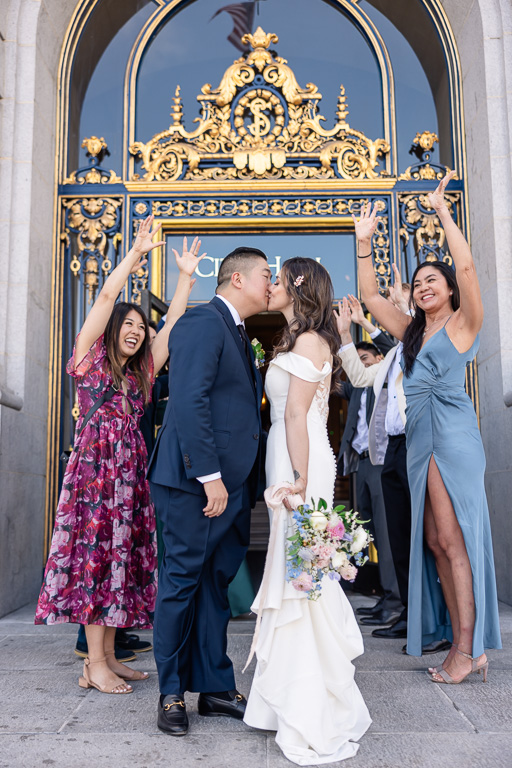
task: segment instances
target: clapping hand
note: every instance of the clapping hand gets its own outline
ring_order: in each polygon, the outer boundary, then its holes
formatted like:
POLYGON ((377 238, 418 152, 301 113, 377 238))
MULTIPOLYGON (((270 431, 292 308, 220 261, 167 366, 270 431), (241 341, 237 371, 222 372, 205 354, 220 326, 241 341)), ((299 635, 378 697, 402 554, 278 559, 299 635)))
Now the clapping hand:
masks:
POLYGON ((198 255, 201 244, 201 240, 195 237, 189 251, 188 248, 187 237, 183 237, 183 244, 181 257, 179 254, 174 248, 172 249, 174 254, 179 271, 191 276, 197 267, 200 261, 207 255, 205 251, 200 257, 198 255))
POLYGON ((354 295, 348 294, 348 303, 351 315, 352 322, 362 326, 366 318, 365 317, 362 306, 358 299, 354 295))
POLYGON ((392 303, 402 312, 407 313, 409 309, 408 303, 403 293, 401 276, 397 267, 394 263, 392 266, 394 274, 394 285, 389 287, 389 297, 392 303))
POLYGON ((434 192, 429 193, 428 198, 430 204, 437 213, 446 208, 447 209, 445 198, 444 196, 446 188, 450 180, 455 177, 457 171, 452 170, 449 174, 445 175, 434 192))
POLYGON ((338 331, 343 340, 343 335, 350 334, 350 330, 352 319, 350 308, 347 298, 345 296, 341 302, 338 301, 338 311, 334 310, 338 331))

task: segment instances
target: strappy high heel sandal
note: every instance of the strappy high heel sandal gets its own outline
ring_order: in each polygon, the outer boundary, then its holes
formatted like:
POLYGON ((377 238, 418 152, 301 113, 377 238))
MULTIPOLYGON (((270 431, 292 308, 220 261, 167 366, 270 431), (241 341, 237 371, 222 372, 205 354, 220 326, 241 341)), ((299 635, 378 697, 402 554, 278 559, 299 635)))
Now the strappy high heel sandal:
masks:
POLYGON ((92 680, 89 673, 89 665, 106 661, 106 657, 103 658, 92 661, 87 657, 84 662, 83 675, 79 677, 79 687, 88 689, 92 687, 105 694, 115 694, 120 695, 132 693, 133 690, 130 685, 126 690, 117 690, 123 683, 117 683, 111 688, 108 683, 103 686, 101 686, 92 680))
POLYGON ((486 683, 489 663, 487 660, 481 664, 477 663, 478 659, 473 658, 470 654, 465 653, 457 648, 456 652, 468 659, 472 662, 472 669, 464 675, 461 679, 455 680, 446 670, 441 668, 436 674, 443 678, 439 680, 434 679, 433 675, 429 677, 432 682, 440 684, 459 684, 471 674, 476 672, 477 674, 483 673, 483 682, 486 683))
MULTIPOLYGON (((435 674, 439 674, 440 670, 444 668, 443 667, 442 664, 437 667, 432 668, 428 668, 427 674, 430 675, 435 674)), ((452 648, 458 649, 458 644, 454 643, 452 643, 452 648)))
MULTIPOLYGON (((131 669, 128 671, 132 674, 121 673, 113 673, 124 680, 132 682, 135 681, 141 681, 149 679, 149 673, 131 669)), ((105 652, 105 656, 115 656, 115 650, 105 652)))

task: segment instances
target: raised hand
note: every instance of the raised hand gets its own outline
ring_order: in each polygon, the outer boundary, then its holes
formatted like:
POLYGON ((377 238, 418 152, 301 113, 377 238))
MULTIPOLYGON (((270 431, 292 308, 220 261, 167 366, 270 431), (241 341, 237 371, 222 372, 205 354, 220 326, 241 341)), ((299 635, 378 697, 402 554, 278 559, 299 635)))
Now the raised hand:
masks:
POLYGON ((452 170, 449 174, 445 175, 434 192, 428 193, 428 199, 430 204, 435 211, 439 212, 447 207, 444 195, 447 186, 450 180, 455 177, 456 171, 452 170))
POLYGON ((345 296, 341 302, 338 301, 338 311, 334 310, 338 331, 341 337, 350 332, 350 330, 352 319, 350 308, 347 298, 345 296))
POLYGON ((403 293, 401 275, 396 265, 392 263, 392 267, 394 274, 394 285, 389 287, 389 297, 392 303, 402 312, 407 313, 409 308, 408 303, 403 293))
POLYGON ((158 224, 153 230, 152 227, 155 216, 151 215, 140 222, 134 242, 131 250, 141 257, 153 249, 160 246, 165 245, 165 241, 154 242, 153 239, 155 235, 161 228, 162 224, 158 224))
POLYGON ((371 239, 377 227, 377 214, 379 207, 377 202, 372 206, 369 201, 366 205, 362 206, 360 219, 357 219, 353 213, 352 218, 354 223, 356 238, 358 242, 371 242, 371 239))
POLYGON ((361 326, 366 319, 361 305, 358 299, 354 295, 348 294, 348 304, 350 309, 352 321, 361 326))
POLYGON ((181 257, 175 249, 172 249, 175 257, 178 268, 181 272, 191 276, 195 270, 199 262, 207 255, 205 251, 201 256, 197 256, 202 242, 195 236, 189 251, 188 246, 187 237, 183 237, 183 247, 181 257))

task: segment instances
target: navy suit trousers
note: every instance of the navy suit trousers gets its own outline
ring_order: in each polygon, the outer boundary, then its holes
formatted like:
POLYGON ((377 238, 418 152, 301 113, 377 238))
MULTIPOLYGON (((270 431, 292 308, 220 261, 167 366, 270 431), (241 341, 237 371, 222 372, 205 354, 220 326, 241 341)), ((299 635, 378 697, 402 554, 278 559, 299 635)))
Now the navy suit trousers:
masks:
POLYGON ((248 548, 250 532, 250 504, 248 483, 230 493, 226 510, 217 518, 205 518, 206 494, 200 496, 151 482, 151 495, 163 526, 164 554, 159 574, 159 585, 154 624, 154 647, 161 694, 175 694, 187 691, 204 692, 218 692, 236 689, 233 666, 227 654, 227 627, 230 617, 228 587, 238 571, 248 548))

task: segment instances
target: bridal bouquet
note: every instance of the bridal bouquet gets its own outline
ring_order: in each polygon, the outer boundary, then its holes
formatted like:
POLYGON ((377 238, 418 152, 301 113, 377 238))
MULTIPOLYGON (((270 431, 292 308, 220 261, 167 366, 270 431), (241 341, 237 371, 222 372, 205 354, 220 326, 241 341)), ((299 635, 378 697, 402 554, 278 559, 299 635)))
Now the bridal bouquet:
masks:
POLYGON ((364 565, 368 559, 362 552, 372 540, 371 534, 363 527, 356 511, 347 511, 343 505, 337 506, 331 512, 327 508, 327 503, 321 498, 317 506, 312 499, 312 507, 306 504, 298 506, 293 512, 295 533, 288 540, 286 563, 286 579, 299 591, 307 593, 308 599, 316 600, 321 592, 321 581, 326 574, 333 581, 343 579, 353 582, 357 574, 358 567, 364 565))

